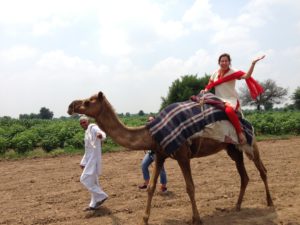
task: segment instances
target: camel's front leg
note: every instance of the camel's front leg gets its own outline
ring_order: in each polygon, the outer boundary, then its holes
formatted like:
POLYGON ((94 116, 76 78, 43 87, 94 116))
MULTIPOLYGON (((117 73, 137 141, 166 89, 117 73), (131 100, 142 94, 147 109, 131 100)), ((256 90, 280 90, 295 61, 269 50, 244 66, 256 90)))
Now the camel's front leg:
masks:
POLYGON ((189 150, 187 146, 183 146, 180 150, 177 151, 175 156, 178 163, 180 167, 184 177, 186 185, 186 190, 189 196, 191 202, 193 215, 192 219, 193 225, 198 225, 202 224, 199 213, 197 207, 195 197, 195 189, 193 180, 191 172, 190 161, 190 159, 187 153, 189 150))
POLYGON ((162 157, 158 154, 156 154, 156 158, 154 167, 153 171, 151 175, 149 184, 147 188, 148 196, 147 200, 147 204, 145 212, 142 223, 143 225, 147 225, 150 215, 151 204, 152 200, 155 190, 157 182, 158 177, 164 163, 165 158, 162 157))

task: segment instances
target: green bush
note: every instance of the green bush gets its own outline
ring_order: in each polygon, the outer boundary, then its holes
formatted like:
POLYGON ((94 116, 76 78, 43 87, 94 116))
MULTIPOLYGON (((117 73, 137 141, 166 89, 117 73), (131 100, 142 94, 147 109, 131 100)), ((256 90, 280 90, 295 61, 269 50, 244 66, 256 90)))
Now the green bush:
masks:
POLYGON ((54 149, 58 148, 60 145, 60 140, 54 135, 50 135, 46 137, 45 136, 41 143, 41 147, 47 152, 49 152, 54 149))
POLYGON ((21 132, 25 131, 26 129, 27 128, 17 123, 14 123, 16 124, 12 124, 11 126, 6 127, 7 131, 6 133, 6 137, 10 138, 14 138, 13 137, 21 132))
MULTIPOLYGON (((79 149, 84 150, 84 131, 80 126, 78 120, 72 119, 59 119, 47 120, 33 119, 19 120, 6 117, 2 117, 0 120, 0 152, 5 158, 7 154, 14 155, 20 153, 27 153, 24 155, 30 155, 28 152, 34 149, 42 148, 47 152, 59 149, 64 149, 64 151, 74 151, 79 149)), ((279 111, 260 112, 246 111, 245 113, 246 119, 251 122, 255 129, 256 135, 275 135, 279 136, 286 135, 300 135, 300 111, 284 111, 279 111)), ((148 115, 141 116, 135 115, 123 116, 119 119, 127 126, 136 127, 146 124, 148 115)), ((121 147, 113 141, 109 136, 103 144, 103 152, 117 150, 121 147)))
POLYGON ((77 133, 71 138, 66 140, 64 148, 65 147, 71 147, 77 149, 85 148, 84 147, 84 134, 83 132, 79 132, 77 133))
POLYGON ((279 112, 273 111, 275 112, 257 112, 251 113, 247 112, 246 117, 247 120, 252 123, 253 126, 257 135, 300 135, 300 112, 298 111, 292 111, 288 112, 278 111, 279 112))
POLYGON ((25 135, 22 135, 22 133, 17 135, 11 140, 12 146, 18 153, 24 153, 28 151, 33 149, 33 144, 31 140, 25 135))
POLYGON ((0 154, 2 154, 6 151, 8 144, 8 139, 7 139, 4 137, 0 136, 0 154))

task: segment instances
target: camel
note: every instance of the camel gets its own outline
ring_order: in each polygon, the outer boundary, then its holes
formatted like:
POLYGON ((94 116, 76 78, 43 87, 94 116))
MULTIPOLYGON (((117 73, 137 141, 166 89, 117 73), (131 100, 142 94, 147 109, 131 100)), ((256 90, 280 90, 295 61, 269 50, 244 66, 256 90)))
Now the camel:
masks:
MULTIPOLYGON (((159 172, 163 165, 165 160, 169 157, 163 150, 150 134, 147 126, 133 127, 126 127, 119 119, 112 106, 101 91, 87 99, 75 100, 69 105, 68 112, 71 115, 75 113, 84 114, 95 119, 97 124, 118 144, 131 150, 140 150, 151 149, 155 151, 156 155, 155 165, 150 179, 150 183, 147 189, 148 195, 147 203, 141 224, 145 225, 149 222, 151 203, 155 190, 159 172)), ((192 144, 184 143, 172 156, 178 163, 183 174, 186 186, 186 190, 191 202, 192 210, 192 225, 202 224, 195 200, 195 188, 191 172, 190 159, 197 157, 203 157, 214 154, 222 150, 226 150, 231 159, 235 162, 241 180, 239 196, 236 205, 236 210, 240 210, 244 194, 249 180, 244 164, 243 157, 243 153, 232 144, 224 143, 207 138, 198 137, 192 140, 192 144)), ((261 160, 257 144, 254 139, 253 148, 253 161, 260 174, 265 186, 266 196, 268 206, 273 206, 273 202, 270 193, 267 180, 267 171, 261 160)))

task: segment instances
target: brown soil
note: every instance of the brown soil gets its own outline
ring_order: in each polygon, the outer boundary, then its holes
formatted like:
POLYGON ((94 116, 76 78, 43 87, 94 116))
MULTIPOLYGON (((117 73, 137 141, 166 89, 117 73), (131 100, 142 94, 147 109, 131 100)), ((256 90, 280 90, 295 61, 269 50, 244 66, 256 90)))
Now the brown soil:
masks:
MULTIPOLYGON (((108 153, 103 155, 103 174, 100 179, 103 189, 109 194, 109 198, 99 210, 93 213, 81 211, 89 201, 89 194, 79 182, 81 171, 78 164, 82 156, 64 156, 53 158, 30 159, 0 162, 0 224, 61 224, 115 225, 125 224, 134 225, 140 222, 145 208, 147 192, 138 190, 137 185, 142 182, 140 164, 144 155, 144 151, 124 151, 116 153, 108 153)), ((264 188, 258 172, 251 161, 245 157, 245 162, 250 180, 240 212, 235 212, 234 207, 239 193, 240 179, 234 164, 227 155, 225 151, 212 156, 192 160, 193 175, 196 188, 196 198, 201 217, 205 225, 226 224, 246 225, 259 224, 269 225, 274 224, 300 224, 300 138, 294 138, 287 140, 265 141, 259 143, 262 160, 268 170, 269 184, 275 207, 267 207, 264 188)), ((152 208, 149 224, 182 225, 191 223, 191 207, 185 189, 184 181, 178 166, 175 160, 168 159, 165 166, 168 176, 168 194, 156 193, 153 199, 152 208)))

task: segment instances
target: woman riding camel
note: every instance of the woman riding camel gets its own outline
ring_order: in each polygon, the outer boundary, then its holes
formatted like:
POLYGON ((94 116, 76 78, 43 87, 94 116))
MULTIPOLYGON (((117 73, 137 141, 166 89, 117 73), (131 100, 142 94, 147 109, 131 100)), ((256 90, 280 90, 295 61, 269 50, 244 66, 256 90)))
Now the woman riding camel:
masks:
POLYGON ((240 105, 237 93, 235 89, 235 83, 236 79, 245 79, 249 89, 252 98, 255 99, 263 92, 263 88, 251 77, 256 63, 265 57, 264 55, 253 60, 251 65, 247 73, 237 70, 230 68, 231 64, 231 58, 229 54, 225 53, 220 55, 218 61, 220 68, 211 75, 208 85, 204 88, 206 89, 200 91, 202 94, 209 91, 213 86, 215 89, 215 95, 225 102, 225 111, 229 119, 235 128, 240 144, 246 144, 246 138, 240 124, 238 117, 236 113, 240 110, 240 105))

